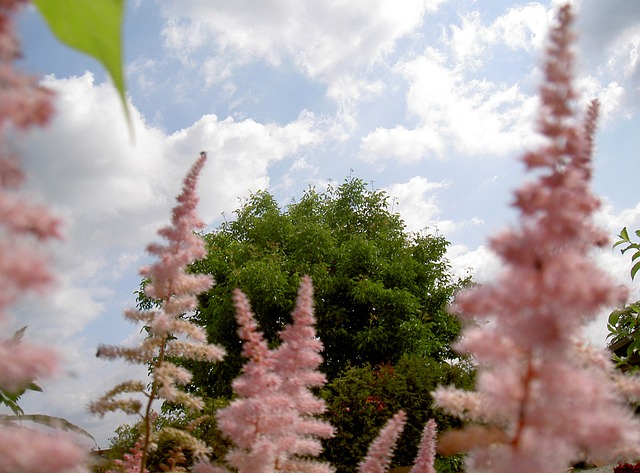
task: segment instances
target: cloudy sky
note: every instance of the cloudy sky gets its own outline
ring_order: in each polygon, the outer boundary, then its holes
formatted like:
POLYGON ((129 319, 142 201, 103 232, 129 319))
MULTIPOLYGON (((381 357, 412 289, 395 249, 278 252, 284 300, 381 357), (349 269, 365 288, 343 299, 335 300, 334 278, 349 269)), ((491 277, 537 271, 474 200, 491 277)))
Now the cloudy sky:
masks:
MULTIPOLYGON (((65 361, 63 377, 42 383, 46 392, 25 396, 25 410, 62 416, 90 430, 102 447, 124 417, 93 418, 85 412, 86 404, 116 383, 145 371, 95 358, 97 343, 120 343, 137 336, 135 328, 122 321, 121 309, 133 305, 146 243, 155 240, 155 230, 166 223, 183 175, 202 149, 210 155, 199 186, 202 217, 213 230, 251 192, 267 188, 285 206, 311 185, 319 189, 353 175, 388 193, 410 230, 441 233, 452 243, 449 256, 456 274, 471 273, 480 282, 495 274, 497 264, 486 247, 487 238, 514 221, 510 195, 524 178, 518 157, 536 141, 534 126, 540 60, 547 26, 553 15, 555 2, 447 0, 325 0, 321 2, 290 0, 129 0, 127 8, 124 40, 128 93, 135 129, 135 143, 130 139, 116 93, 96 62, 57 44, 34 11, 26 10, 19 21, 25 56, 20 66, 41 75, 44 84, 56 91, 57 114, 50 126, 21 140, 31 193, 50 204, 66 221, 66 241, 51 248, 59 279, 49 297, 27 300, 17 311, 16 327, 29 323, 28 338, 58 345, 65 361)), ((603 116, 597 137, 594 188, 604 201, 599 220, 613 238, 624 225, 640 229, 640 202, 637 183, 640 167, 640 2, 629 0, 583 0, 578 3, 578 88, 587 100, 597 96, 603 103, 603 116)), ((598 256, 621 283, 629 284, 628 263, 611 251, 598 256)), ((607 327, 603 319, 589 331, 594 342, 603 345, 607 327)))

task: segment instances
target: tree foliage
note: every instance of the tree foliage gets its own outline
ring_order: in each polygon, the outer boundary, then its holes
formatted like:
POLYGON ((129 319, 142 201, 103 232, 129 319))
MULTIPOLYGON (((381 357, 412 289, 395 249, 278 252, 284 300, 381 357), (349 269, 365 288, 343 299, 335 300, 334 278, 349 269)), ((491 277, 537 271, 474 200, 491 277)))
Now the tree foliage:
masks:
MULTIPOLYGON (((613 353, 613 357, 618 366, 625 371, 631 370, 636 371, 638 368, 638 354, 640 351, 640 333, 638 330, 640 327, 640 300, 625 306, 624 308, 615 310, 609 315, 608 324, 609 333, 607 337, 610 341, 610 346, 614 345, 618 342, 627 342, 626 347, 622 352, 613 353)), ((613 248, 621 247, 620 248, 622 254, 632 250, 631 260, 632 264, 630 272, 631 279, 634 280, 640 268, 640 243, 634 242, 630 236, 626 227, 624 227, 618 236, 619 240, 614 243, 613 248)), ((635 235, 640 238, 640 230, 635 230, 635 235)))
POLYGON ((217 284, 200 298, 200 305, 194 317, 197 323, 207 328, 210 342, 224 345, 228 355, 222 364, 194 367, 194 388, 203 394, 214 397, 231 395, 230 384, 240 371, 242 362, 231 296, 233 288, 241 289, 253 303, 253 310, 266 339, 274 343, 278 331, 288 322, 301 275, 310 275, 314 283, 318 335, 324 344, 322 371, 332 380, 347 366, 377 365, 381 363, 395 364, 404 353, 417 353, 437 361, 456 357, 448 347, 460 330, 459 322, 444 310, 461 283, 452 279, 445 254, 448 243, 443 237, 424 234, 408 234, 399 215, 388 211, 388 197, 383 191, 368 190, 362 179, 349 178, 342 184, 321 193, 312 188, 306 191, 300 200, 281 210, 274 197, 266 192, 254 193, 235 213, 236 219, 222 224, 218 229, 204 236, 208 249, 208 257, 194 265, 193 270, 210 274, 217 284))
MULTIPOLYGON (((394 413, 403 410, 408 414, 407 422, 395 452, 393 461, 395 466, 410 466, 416 455, 423 429, 429 419, 435 419, 441 430, 460 426, 460 422, 439 410, 433 409, 431 392, 440 384, 454 384, 460 388, 469 389, 473 387, 473 371, 467 363, 450 364, 437 362, 424 356, 405 354, 395 366, 388 364, 373 366, 366 364, 362 366, 349 368, 325 387, 322 393, 328 404, 327 417, 336 428, 336 435, 325 442, 324 457, 337 468, 338 473, 354 471, 367 452, 368 447, 380 429, 394 413)), ((438 458, 438 473, 457 471, 461 464, 460 457, 438 458)))

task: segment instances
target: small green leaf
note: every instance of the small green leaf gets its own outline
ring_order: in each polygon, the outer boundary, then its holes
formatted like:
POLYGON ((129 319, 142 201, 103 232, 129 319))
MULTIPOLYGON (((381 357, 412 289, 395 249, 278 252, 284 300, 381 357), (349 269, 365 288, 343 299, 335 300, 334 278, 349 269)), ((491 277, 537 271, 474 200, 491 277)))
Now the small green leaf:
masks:
POLYGON ((124 0, 34 0, 35 5, 42 15, 54 35, 63 43, 98 60, 105 68, 110 76, 120 96, 128 123, 131 127, 131 121, 125 95, 125 84, 123 71, 122 34, 122 27, 124 12, 124 0))
POLYGON ((0 403, 10 408, 14 414, 19 415, 24 414, 24 412, 17 402, 20 396, 18 395, 12 395, 0 390, 0 403))
POLYGON ((640 313, 640 307, 637 302, 632 304, 631 304, 628 306, 626 311, 632 314, 636 314, 640 313))
POLYGON ((31 382, 27 387, 28 390, 39 392, 43 392, 43 389, 38 385, 34 382, 31 382))
POLYGON ((631 272, 631 279, 633 280, 635 276, 640 270, 640 261, 639 261, 632 267, 631 272))
POLYGON ((609 316, 608 322, 609 324, 610 325, 615 327, 624 311, 616 310, 614 310, 609 316))
POLYGON ((27 326, 25 326, 20 329, 16 331, 10 340, 11 343, 13 344, 17 343, 21 341, 27 328, 27 326))
POLYGON ((627 242, 631 241, 630 240, 628 233, 627 227, 624 227, 621 231, 620 235, 619 236, 621 239, 627 242))

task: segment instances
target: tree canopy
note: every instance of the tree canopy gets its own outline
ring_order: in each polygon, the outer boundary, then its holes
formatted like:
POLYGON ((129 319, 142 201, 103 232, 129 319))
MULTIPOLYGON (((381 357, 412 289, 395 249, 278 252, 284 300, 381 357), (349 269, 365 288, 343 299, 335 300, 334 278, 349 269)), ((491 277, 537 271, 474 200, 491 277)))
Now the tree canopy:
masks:
POLYGON ((216 230, 204 236, 208 251, 207 257, 194 265, 193 270, 211 275, 217 281, 214 287, 200 297, 200 306, 193 319, 207 329, 210 342, 223 345, 228 354, 224 361, 214 365, 204 364, 194 367, 193 387, 203 395, 214 397, 231 396, 230 384, 240 371, 242 360, 231 298, 232 289, 239 288, 247 295, 266 339, 274 343, 277 333, 289 320, 301 275, 311 275, 314 284, 318 335, 324 344, 322 371, 332 380, 346 367, 386 363, 395 364, 405 352, 419 354, 437 362, 456 357, 449 347, 460 331, 460 323, 445 310, 454 293, 465 282, 453 279, 445 254, 448 243, 444 237, 425 233, 408 234, 399 215, 389 210, 387 193, 369 189, 361 179, 349 178, 339 186, 331 186, 324 192, 308 189, 299 201, 281 209, 273 196, 266 192, 255 192, 235 213, 235 220, 225 222, 216 230))

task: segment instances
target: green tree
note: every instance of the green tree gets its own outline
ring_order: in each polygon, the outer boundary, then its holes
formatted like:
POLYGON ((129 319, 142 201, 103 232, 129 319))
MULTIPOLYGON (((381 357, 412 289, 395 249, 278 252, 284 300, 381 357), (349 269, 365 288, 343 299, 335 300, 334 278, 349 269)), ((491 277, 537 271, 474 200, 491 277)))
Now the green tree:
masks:
MULTIPOLYGON (((393 458, 393 466, 408 466, 413 464, 424 426, 431 417, 437 422, 439 432, 461 426, 458 420, 444 414, 438 409, 432 409, 432 397, 430 393, 439 385, 453 384, 462 389, 472 389, 474 379, 474 369, 467 363, 463 362, 455 364, 439 363, 431 358, 419 355, 405 354, 396 365, 384 364, 373 367, 368 364, 358 367, 348 368, 324 388, 323 395, 328 405, 326 416, 336 429, 336 435, 324 442, 324 459, 336 467, 338 473, 356 471, 359 463, 366 455, 367 449, 385 423, 396 412, 402 409, 407 413, 408 419, 393 458)), ((437 458, 437 472, 444 473, 459 471, 462 464, 460 456, 437 458)))
POLYGON ((444 309, 463 282, 453 279, 445 254, 448 243, 443 237, 424 234, 408 234, 400 217, 388 210, 388 196, 382 191, 369 190, 361 179, 349 178, 343 184, 320 193, 311 188, 305 192, 300 201, 281 209, 272 195, 266 192, 254 193, 235 213, 235 220, 223 223, 217 230, 204 236, 208 249, 208 257, 194 264, 193 271, 211 274, 217 284, 200 298, 200 307, 194 315, 195 322, 207 328, 210 341, 224 346, 228 354, 221 364, 201 364, 191 368, 194 373, 193 389, 208 397, 231 397, 230 384, 241 368, 240 344, 231 299, 231 290, 239 287, 252 301, 254 311, 267 340, 277 340, 276 334, 289 319, 301 275, 309 274, 314 280, 318 337, 324 342, 324 364, 322 369, 332 381, 344 368, 387 363, 395 365, 405 353, 415 353, 438 362, 457 357, 449 347, 460 331, 460 323, 444 309))

